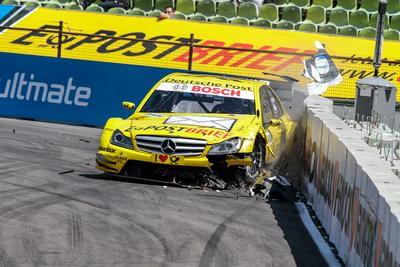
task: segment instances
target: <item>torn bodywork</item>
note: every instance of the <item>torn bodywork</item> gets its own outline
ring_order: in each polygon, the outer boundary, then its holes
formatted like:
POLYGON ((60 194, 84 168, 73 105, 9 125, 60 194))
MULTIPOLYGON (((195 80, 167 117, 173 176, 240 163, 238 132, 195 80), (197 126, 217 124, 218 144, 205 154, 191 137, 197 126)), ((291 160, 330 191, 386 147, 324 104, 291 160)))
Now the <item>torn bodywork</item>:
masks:
POLYGON ((276 200, 281 201, 285 200, 292 201, 296 201, 299 197, 299 193, 284 176, 278 174, 274 176, 267 176, 261 177, 257 181, 253 186, 249 188, 250 194, 252 196, 258 196, 266 200, 276 200))
POLYGON ((246 181, 244 181, 241 174, 245 171, 246 166, 250 166, 252 163, 252 159, 249 154, 237 154, 233 155, 207 156, 210 163, 210 168, 204 168, 201 167, 197 168, 174 165, 156 164, 145 163, 138 161, 128 161, 120 174, 123 175, 133 177, 140 177, 154 181, 170 183, 178 184, 176 185, 206 187, 214 189, 225 189, 235 187, 242 187, 246 185, 246 181))

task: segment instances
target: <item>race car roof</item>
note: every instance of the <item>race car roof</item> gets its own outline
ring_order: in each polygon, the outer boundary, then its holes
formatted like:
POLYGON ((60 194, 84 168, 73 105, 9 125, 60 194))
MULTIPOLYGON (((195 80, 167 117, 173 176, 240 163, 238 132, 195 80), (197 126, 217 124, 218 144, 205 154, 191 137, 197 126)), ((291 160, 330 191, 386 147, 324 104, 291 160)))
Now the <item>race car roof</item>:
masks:
POLYGON ((205 74, 183 73, 173 73, 161 79, 160 83, 164 82, 175 83, 189 84, 206 86, 213 87, 225 87, 244 90, 250 91, 254 91, 255 89, 259 88, 263 85, 269 85, 269 81, 263 81, 232 77, 226 76, 222 76, 205 74))

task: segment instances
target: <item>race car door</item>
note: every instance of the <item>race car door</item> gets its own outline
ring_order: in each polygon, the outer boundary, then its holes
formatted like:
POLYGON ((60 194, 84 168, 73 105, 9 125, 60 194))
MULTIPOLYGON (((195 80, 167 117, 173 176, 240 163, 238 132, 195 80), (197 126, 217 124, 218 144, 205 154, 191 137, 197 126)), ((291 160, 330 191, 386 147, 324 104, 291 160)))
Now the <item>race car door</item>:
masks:
MULTIPOLYGON (((265 131, 271 151, 267 154, 266 159, 267 163, 270 163, 276 161, 282 153, 284 144, 284 126, 281 120, 283 110, 280 106, 280 104, 277 100, 274 94, 268 86, 262 86, 260 89, 260 100, 262 111, 262 115, 263 127, 265 131)), ((267 149, 268 152, 268 146, 267 149)))

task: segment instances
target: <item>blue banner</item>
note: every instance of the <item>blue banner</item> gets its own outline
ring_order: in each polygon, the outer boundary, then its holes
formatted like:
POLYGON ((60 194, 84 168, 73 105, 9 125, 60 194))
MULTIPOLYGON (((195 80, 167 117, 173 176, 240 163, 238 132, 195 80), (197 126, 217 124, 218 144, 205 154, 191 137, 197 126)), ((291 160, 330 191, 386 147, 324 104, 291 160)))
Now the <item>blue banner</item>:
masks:
POLYGON ((21 118, 102 127, 109 117, 128 117, 132 111, 125 110, 121 105, 122 101, 131 101, 138 105, 148 90, 161 78, 176 70, 159 68, 76 60, 43 57, 0 53, 0 64, 3 68, 0 74, 0 116, 21 118))

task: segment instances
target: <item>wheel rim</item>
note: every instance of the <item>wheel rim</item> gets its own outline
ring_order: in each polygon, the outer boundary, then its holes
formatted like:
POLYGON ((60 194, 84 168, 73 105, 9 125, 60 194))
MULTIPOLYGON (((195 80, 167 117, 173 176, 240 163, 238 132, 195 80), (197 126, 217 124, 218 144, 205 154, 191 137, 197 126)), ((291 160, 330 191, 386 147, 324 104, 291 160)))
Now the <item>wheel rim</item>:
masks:
POLYGON ((261 170, 262 164, 262 157, 263 159, 262 150, 262 146, 260 142, 257 142, 255 146, 251 155, 252 160, 253 164, 251 166, 247 166, 246 169, 246 173, 248 178, 254 179, 258 176, 261 170))

